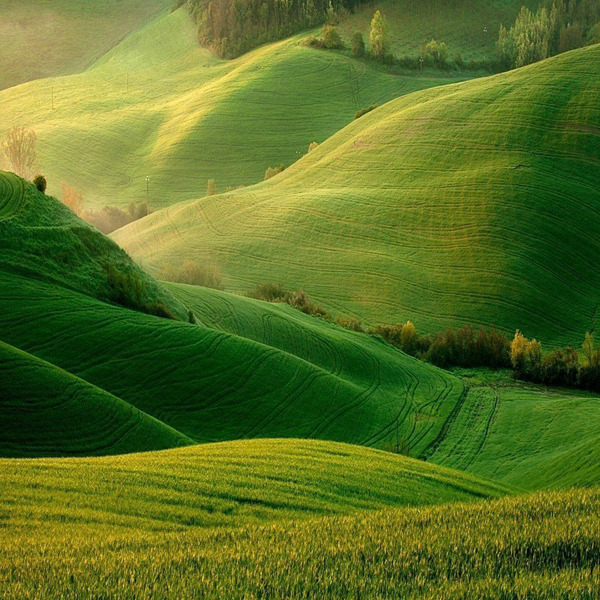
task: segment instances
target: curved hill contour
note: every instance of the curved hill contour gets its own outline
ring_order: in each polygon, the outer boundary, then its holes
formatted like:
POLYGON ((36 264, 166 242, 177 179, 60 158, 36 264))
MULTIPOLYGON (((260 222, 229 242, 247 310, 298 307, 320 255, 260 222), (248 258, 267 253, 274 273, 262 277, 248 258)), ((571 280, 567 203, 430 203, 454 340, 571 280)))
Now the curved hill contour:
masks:
POLYGON ((228 290, 243 291, 263 282, 284 283, 289 288, 301 288, 332 311, 357 315, 370 323, 412 320, 420 331, 434 331, 467 323, 495 326, 510 333, 517 328, 548 343, 579 344, 585 331, 594 329, 600 293, 600 249, 595 238, 600 226, 600 100, 596 92, 600 81, 600 46, 589 46, 519 70, 484 79, 420 92, 393 101, 352 123, 279 176, 251 188, 169 207, 115 233, 113 238, 149 268, 191 259, 214 264, 223 272, 228 290))

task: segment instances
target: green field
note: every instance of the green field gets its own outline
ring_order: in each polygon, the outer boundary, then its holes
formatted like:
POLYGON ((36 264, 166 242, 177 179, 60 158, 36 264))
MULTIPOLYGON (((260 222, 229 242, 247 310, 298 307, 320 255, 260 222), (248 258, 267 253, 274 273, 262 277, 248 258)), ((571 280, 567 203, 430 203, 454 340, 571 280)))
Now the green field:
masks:
MULTIPOLYGON (((4 220, 0 222, 2 257, 0 261, 0 340, 81 379, 165 423, 187 437, 199 442, 255 437, 319 438, 387 448, 417 455, 431 444, 464 390, 460 380, 412 358, 379 341, 295 311, 249 301, 239 305, 257 324, 263 321, 263 309, 274 324, 272 337, 259 339, 242 330, 221 331, 191 296, 179 293, 181 301, 143 273, 144 297, 163 299, 185 314, 184 304, 197 312, 200 325, 156 317, 105 301, 102 287, 108 284, 97 264, 110 259, 137 273, 114 244, 83 223, 51 197, 43 196, 14 176, 0 175, 4 220), (82 244, 81 231, 92 232, 94 243, 82 244), (56 276, 65 260, 69 268, 65 280, 56 276)), ((82 453, 85 448, 74 442, 73 452, 82 453)), ((37 441, 33 440, 26 454, 34 453, 37 441)), ((7 420, 0 424, 8 432, 13 425, 7 420)))
POLYGON ((600 103, 595 91, 600 78, 600 45, 558 56, 527 68, 483 79, 416 93, 393 101, 343 129, 284 173, 250 189, 175 205, 120 230, 113 238, 150 270, 192 258, 218 267, 228 291, 244 291, 262 282, 283 283, 290 289, 302 288, 315 300, 334 312, 358 316, 368 323, 413 321, 420 332, 430 332, 467 323, 495 326, 510 334, 517 328, 549 344, 580 344, 585 331, 594 330, 600 287, 599 256, 593 233, 600 227, 598 206, 600 171, 600 103))
POLYGON ((23 1, 5 0, 0 11, 0 90, 34 79, 63 75, 83 70, 118 43, 128 34, 156 15, 171 7, 170 0, 105 0, 101 2, 90 2, 86 0, 31 0, 23 1))
MULTIPOLYGON (((547 348, 581 344, 585 331, 595 332, 600 292, 600 98, 600 44, 569 52, 525 68, 471 81, 475 73, 425 71, 414 75, 339 51, 316 50, 303 44, 309 30, 226 62, 198 46, 193 21, 170 0, 9 1, 0 7, 0 134, 16 125, 36 131, 38 168, 49 180, 48 195, 5 169, 0 175, 0 600, 361 599, 600 600, 600 395, 522 382, 509 369, 463 368, 444 370, 402 352, 383 338, 302 312, 283 302, 265 303, 246 294, 262 283, 304 292, 333 316, 357 317, 365 325, 414 322, 420 335, 470 323, 539 338, 547 348), (63 181, 83 191, 86 210, 147 200, 157 211, 105 237, 54 198, 63 181), (224 291, 158 280, 172 274, 184 281, 199 280, 202 268, 222 279, 224 291), (249 183, 246 188, 205 197, 207 180, 215 178, 219 189, 249 183), (265 168, 292 165, 268 181, 262 181, 265 168), (354 121, 354 112, 373 103, 382 105, 354 121)), ((467 60, 490 59, 500 23, 510 24, 524 0, 379 0, 342 17, 338 27, 346 41, 357 28, 366 33, 374 10, 385 12, 395 56, 416 55, 422 43, 434 37, 467 60)), ((259 10, 303 10, 301 4, 280 3, 259 10)), ((226 17, 238 19, 244 0, 234 0, 226 17)), ((578 355, 591 374, 596 354, 578 355)), ((468 353, 487 354, 479 340, 468 353)))
POLYGON ((147 199, 156 208, 205 195, 208 179, 214 178, 221 192, 229 185, 250 185, 262 180, 267 167, 291 163, 307 152, 310 142, 321 142, 353 120, 356 111, 365 106, 386 101, 404 94, 465 77, 458 75, 397 76, 380 71, 376 66, 357 62, 340 53, 319 51, 299 46, 302 35, 258 49, 234 61, 221 60, 197 45, 193 24, 184 9, 159 18, 127 38, 84 73, 54 79, 51 84, 41 80, 0 92, 3 130, 18 124, 32 128, 38 135, 38 165, 49 180, 49 192, 57 195, 62 180, 82 190, 88 209, 106 204, 126 207, 130 201, 147 199), (146 177, 151 178, 147 197, 146 177))
MULTIPOLYGON (((597 490, 555 492, 498 501, 448 505, 432 508, 398 509, 229 529, 207 529, 188 523, 168 524, 168 499, 182 498, 174 476, 159 497, 132 519, 128 516, 107 517, 95 509, 77 515, 77 505, 59 508, 53 519, 43 519, 44 527, 33 530, 30 524, 49 506, 41 500, 33 503, 33 512, 21 527, 12 521, 13 514, 18 523, 22 516, 10 505, 0 504, 10 526, 0 529, 0 576, 3 582, 0 597, 67 600, 84 597, 125 599, 134 598, 375 598, 533 598, 597 598, 600 579, 598 570, 600 497, 597 490), (150 523, 143 521, 147 510, 154 515, 150 523), (107 527, 106 520, 117 523, 107 527)), ((145 478, 141 501, 152 498, 148 481, 161 482, 150 473, 145 478)), ((73 469, 73 462, 59 461, 66 473, 73 469)), ((17 498, 21 490, 18 476, 13 477, 17 498)), ((111 483, 117 478, 111 468, 105 478, 111 483)), ((84 487, 77 483, 67 497, 84 487)))

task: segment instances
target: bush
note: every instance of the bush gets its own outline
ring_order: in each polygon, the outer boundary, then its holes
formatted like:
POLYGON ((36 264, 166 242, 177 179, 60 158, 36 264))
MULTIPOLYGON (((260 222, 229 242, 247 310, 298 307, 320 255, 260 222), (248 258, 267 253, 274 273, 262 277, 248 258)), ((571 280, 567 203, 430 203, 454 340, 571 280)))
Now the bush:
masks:
POLYGON ((379 107, 379 105, 371 105, 364 108, 363 108, 356 112, 354 118, 355 120, 361 117, 379 107))
POLYGON ((318 147, 318 143, 316 141, 312 141, 308 148, 308 152, 310 152, 317 148, 318 147))
POLYGON ((336 324, 343 328, 362 333, 366 332, 366 328, 364 326, 361 321, 360 321, 354 317, 350 317, 343 315, 345 316, 340 316, 335 319, 336 324))
POLYGON ((366 49, 364 39, 362 33, 357 31, 352 35, 351 44, 352 42, 351 52, 353 57, 358 58, 362 57, 366 54, 366 49))
POLYGON ((253 290, 247 293, 247 296, 257 299, 269 302, 281 302, 286 303, 300 311, 310 315, 319 317, 327 320, 331 320, 331 315, 322 307, 312 302, 304 291, 300 289, 295 291, 286 290, 284 286, 280 284, 260 284, 253 290))
POLYGON ((97 211, 86 211, 81 216, 87 222, 103 233, 108 234, 128 224, 153 212, 148 206, 145 200, 137 204, 133 201, 129 204, 127 212, 116 207, 106 206, 97 211))
POLYGON ((286 167, 282 164, 276 167, 268 167, 265 173, 264 181, 265 179, 265 181, 284 171, 286 167))
POLYGON ((331 25, 326 25, 323 27, 322 34, 321 43, 323 48, 328 49, 343 49, 344 45, 341 38, 339 33, 336 28, 331 25))
POLYGON ((38 175, 34 178, 33 183, 39 192, 40 191, 41 193, 45 193, 47 186, 47 181, 45 177, 41 175, 38 175))
POLYGON ((82 193, 75 188, 63 182, 61 183, 62 197, 62 203, 79 216, 82 212, 84 203, 82 193))
POLYGON ((215 266, 209 265, 204 265, 192 260, 188 260, 176 269, 170 266, 165 266, 161 271, 160 278, 171 282, 182 283, 216 289, 223 289, 221 275, 219 271, 215 266))
POLYGON ((282 284, 271 284, 267 283, 257 285, 255 289, 247 293, 247 296, 253 298, 269 302, 278 302, 276 301, 285 302, 286 294, 288 293, 282 284))
POLYGON ((214 179, 209 179, 207 182, 207 187, 206 196, 210 196, 219 194, 218 193, 216 183, 214 179))

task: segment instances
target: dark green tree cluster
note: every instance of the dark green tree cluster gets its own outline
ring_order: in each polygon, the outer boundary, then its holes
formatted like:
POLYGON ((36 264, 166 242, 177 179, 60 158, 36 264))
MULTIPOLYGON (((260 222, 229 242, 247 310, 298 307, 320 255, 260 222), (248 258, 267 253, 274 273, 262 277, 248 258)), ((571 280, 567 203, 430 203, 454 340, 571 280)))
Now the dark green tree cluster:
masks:
POLYGON ((287 37, 299 31, 319 25, 345 11, 352 11, 367 0, 188 0, 187 5, 197 25, 199 42, 203 45, 210 48, 221 57, 230 58, 236 57, 261 44, 287 37))
POLYGON ((534 339, 530 340, 517 331, 510 347, 511 363, 517 377, 524 380, 554 386, 574 387, 600 392, 600 348, 596 348, 593 336, 587 332, 582 347, 581 356, 577 349, 570 347, 555 349, 544 355, 542 351, 541 343, 534 339))
POLYGON ((534 14, 528 7, 523 6, 513 26, 508 29, 501 25, 497 46, 498 58, 503 68, 514 68, 524 66, 563 52, 584 46, 588 43, 594 43, 596 29, 600 20, 600 2, 596 0, 545 0, 534 14))

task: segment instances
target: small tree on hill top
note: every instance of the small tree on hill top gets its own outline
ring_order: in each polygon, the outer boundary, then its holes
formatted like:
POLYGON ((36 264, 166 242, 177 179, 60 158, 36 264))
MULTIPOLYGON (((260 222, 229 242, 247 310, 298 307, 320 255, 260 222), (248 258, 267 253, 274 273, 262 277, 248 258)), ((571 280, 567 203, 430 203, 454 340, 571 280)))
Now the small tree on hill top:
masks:
POLYGON ((322 37, 321 42, 324 48, 329 49, 343 49, 344 45, 338 32, 336 28, 331 25, 325 25, 322 30, 322 37))
POLYGON ((375 13, 371 22, 371 26, 369 39, 371 52, 376 59, 381 60, 385 59, 389 51, 389 45, 387 29, 387 23, 379 10, 375 12, 375 13))
POLYGON ((22 127, 13 127, 6 135, 5 139, 2 144, 2 148, 3 152, 6 157, 13 172, 26 179, 30 179, 33 175, 33 171, 36 159, 36 152, 35 148, 36 142, 36 135, 33 130, 22 127))
POLYGON ((33 183, 38 190, 42 193, 45 193, 47 187, 47 183, 46 178, 42 175, 38 175, 34 178, 33 183))

